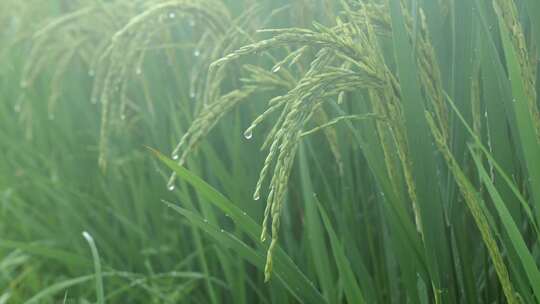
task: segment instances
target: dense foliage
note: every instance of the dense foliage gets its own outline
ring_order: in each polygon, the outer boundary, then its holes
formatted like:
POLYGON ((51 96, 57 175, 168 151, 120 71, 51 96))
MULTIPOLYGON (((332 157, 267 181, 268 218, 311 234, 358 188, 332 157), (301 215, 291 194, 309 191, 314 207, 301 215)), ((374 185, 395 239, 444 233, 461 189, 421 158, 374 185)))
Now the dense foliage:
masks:
POLYGON ((537 72, 540 44, 540 3, 535 0, 322 0, 275 1, 229 0, 0 0, 0 303, 525 303, 540 303, 539 241, 540 201, 540 122, 537 72))

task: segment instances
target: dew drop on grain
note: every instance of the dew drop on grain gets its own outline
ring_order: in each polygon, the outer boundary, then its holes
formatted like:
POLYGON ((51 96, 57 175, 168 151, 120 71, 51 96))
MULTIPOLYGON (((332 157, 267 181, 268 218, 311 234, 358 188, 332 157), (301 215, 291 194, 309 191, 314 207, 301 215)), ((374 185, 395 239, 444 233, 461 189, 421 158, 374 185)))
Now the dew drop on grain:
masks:
POLYGON ((243 136, 244 134, 245 139, 249 140, 250 139, 253 137, 253 133, 251 128, 249 128, 244 132, 243 136))

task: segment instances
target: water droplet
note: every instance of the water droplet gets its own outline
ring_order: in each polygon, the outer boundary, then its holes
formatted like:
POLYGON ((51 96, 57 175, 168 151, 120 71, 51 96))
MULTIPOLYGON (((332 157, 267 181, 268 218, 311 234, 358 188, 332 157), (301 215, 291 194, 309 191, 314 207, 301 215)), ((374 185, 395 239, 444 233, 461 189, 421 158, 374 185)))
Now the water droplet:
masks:
POLYGON ((246 129, 246 130, 243 135, 244 135, 245 139, 249 139, 248 140, 252 138, 253 136, 252 128, 250 128, 246 129))
POLYGON ((95 75, 95 71, 92 69, 91 68, 88 72, 88 74, 90 77, 94 77, 95 75))
POLYGON ((14 110, 14 111, 18 113, 19 112, 21 111, 21 106, 18 102, 16 105, 15 103, 14 110))
POLYGON ((225 229, 220 229, 220 233, 221 231, 223 234, 224 230, 225 229))
POLYGON ((22 88, 26 88, 28 86, 28 82, 24 80, 23 79, 20 83, 20 87, 22 88))
POLYGON ((277 73, 281 68, 281 67, 282 66, 279 65, 275 66, 272 70, 273 73, 277 73))
POLYGON ((208 223, 208 220, 207 219, 203 219, 204 222, 207 223, 208 223))
POLYGON ((191 91, 189 95, 190 95, 190 99, 191 97, 192 99, 195 98, 196 95, 195 92, 191 91))
POLYGON ((514 99, 513 97, 512 102, 515 103, 516 101, 515 97, 514 99))
POLYGON ((197 49, 195 49, 193 53, 193 54, 195 57, 199 57, 200 55, 200 51, 197 49))
POLYGON ((120 116, 121 120, 125 120, 126 119, 126 115, 125 114, 121 114, 121 118, 120 116))
POLYGON ((244 210, 243 215, 246 216, 247 216, 247 214, 244 210))
POLYGON ((173 160, 178 160, 179 156, 178 154, 173 154, 172 157, 173 160))
POLYGON ((168 188, 169 191, 173 191, 175 188, 175 186, 173 185, 169 185, 168 188))
POLYGON ((195 25, 195 20, 191 19, 188 21, 189 26, 194 27, 195 25))
POLYGON ((142 69, 139 67, 137 67, 136 72, 135 70, 136 75, 141 75, 142 73, 142 69))
POLYGON ((174 12, 170 12, 169 15, 168 15, 170 19, 174 19, 176 17, 176 13, 174 12))

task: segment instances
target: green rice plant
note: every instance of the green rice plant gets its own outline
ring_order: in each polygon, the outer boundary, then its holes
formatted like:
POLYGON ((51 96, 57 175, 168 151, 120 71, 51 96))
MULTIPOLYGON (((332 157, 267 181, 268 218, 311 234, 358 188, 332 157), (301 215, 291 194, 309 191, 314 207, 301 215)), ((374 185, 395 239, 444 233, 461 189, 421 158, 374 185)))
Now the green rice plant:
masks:
POLYGON ((251 1, 209 0, 19 1, 7 0, 0 2, 0 93, 0 245, 0 303, 241 303, 539 303, 538 236, 540 173, 540 121, 537 80, 540 9, 534 0, 351 0, 251 1))

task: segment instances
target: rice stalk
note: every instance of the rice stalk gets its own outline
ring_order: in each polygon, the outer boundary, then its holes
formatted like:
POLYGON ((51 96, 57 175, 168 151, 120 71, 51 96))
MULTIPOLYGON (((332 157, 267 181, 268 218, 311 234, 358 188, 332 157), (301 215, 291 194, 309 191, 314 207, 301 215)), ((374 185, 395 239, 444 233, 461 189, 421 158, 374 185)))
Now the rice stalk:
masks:
POLYGON ((537 96, 535 81, 535 71, 536 67, 534 55, 529 55, 523 28, 519 20, 517 9, 514 1, 508 0, 495 0, 493 4, 495 11, 501 16, 505 26, 509 33, 515 51, 517 55, 519 65, 522 72, 523 83, 530 113, 535 125, 535 131, 537 136, 537 140, 540 144, 540 114, 536 100, 537 96))
POLYGON ((506 300, 510 303, 519 303, 517 299, 506 267, 501 253, 489 227, 488 220, 481 206, 479 194, 475 191, 474 187, 470 182, 451 153, 441 131, 437 127, 433 117, 428 111, 425 114, 436 143, 439 150, 443 155, 449 168, 452 172, 467 206, 473 217, 492 260, 494 264, 495 270, 502 286, 506 300))

